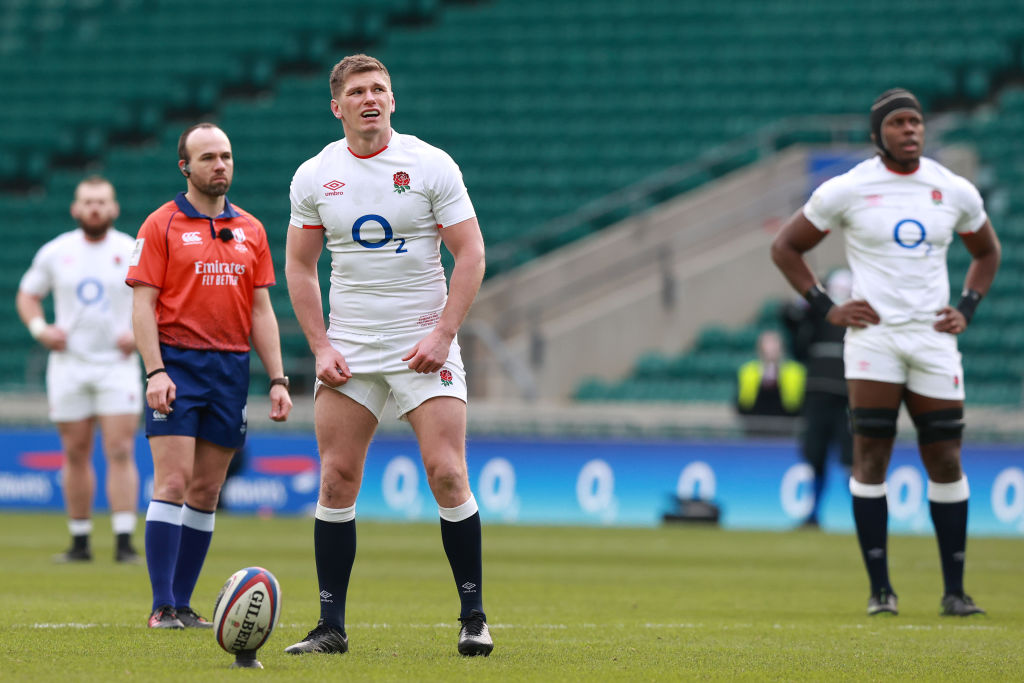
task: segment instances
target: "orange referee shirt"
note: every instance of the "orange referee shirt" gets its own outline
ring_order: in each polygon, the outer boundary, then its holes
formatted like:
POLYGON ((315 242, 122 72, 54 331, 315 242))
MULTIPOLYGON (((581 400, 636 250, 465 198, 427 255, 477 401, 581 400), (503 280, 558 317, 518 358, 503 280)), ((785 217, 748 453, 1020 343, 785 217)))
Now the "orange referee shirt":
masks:
POLYGON ((213 218, 200 214, 180 192, 173 201, 168 202, 149 215, 140 228, 126 279, 128 286, 146 285, 160 289, 155 307, 160 343, 179 348, 236 352, 249 351, 254 289, 276 284, 269 246, 263 225, 252 215, 227 201, 223 213, 213 218), (221 234, 232 237, 226 242, 221 234))

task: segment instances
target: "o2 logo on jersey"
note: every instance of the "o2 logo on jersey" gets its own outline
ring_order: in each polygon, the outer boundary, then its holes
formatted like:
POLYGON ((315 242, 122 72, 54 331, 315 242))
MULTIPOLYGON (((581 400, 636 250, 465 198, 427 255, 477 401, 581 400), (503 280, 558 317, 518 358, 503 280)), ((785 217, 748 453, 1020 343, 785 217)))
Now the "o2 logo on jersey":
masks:
POLYGON ((909 249, 913 249, 924 243, 927 235, 926 230, 922 223, 914 219, 903 219, 896 224, 894 229, 893 236, 895 242, 900 246, 909 249))
POLYGON ((379 215, 369 214, 357 219, 353 225, 352 230, 352 237, 355 242, 368 249, 378 249, 386 246, 393 240, 398 244, 395 253, 407 253, 405 246, 405 238, 395 238, 390 223, 383 217, 379 215), (364 225, 369 222, 377 223, 383 231, 383 237, 377 241, 372 241, 364 240, 361 235, 361 231, 364 225))
POLYGON ((76 290, 77 297, 83 304, 88 305, 94 304, 102 298, 104 294, 104 286, 97 278, 85 278, 78 283, 76 290))

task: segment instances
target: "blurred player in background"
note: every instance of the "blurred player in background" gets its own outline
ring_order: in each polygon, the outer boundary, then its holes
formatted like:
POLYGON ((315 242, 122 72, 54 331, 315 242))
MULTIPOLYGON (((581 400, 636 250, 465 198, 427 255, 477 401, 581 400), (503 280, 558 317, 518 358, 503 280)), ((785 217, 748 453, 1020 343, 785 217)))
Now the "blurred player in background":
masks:
POLYGON ((188 188, 151 214, 140 228, 126 280, 134 289, 134 327, 147 378, 146 432, 154 461, 153 496, 146 515, 146 557, 154 599, 148 625, 153 628, 213 627, 190 607, 190 600, 212 538, 218 499, 232 455, 245 444, 250 344, 255 349, 270 377, 271 420, 285 421, 291 408, 287 379, 283 373, 278 326, 267 288, 276 280, 263 224, 225 198, 233 177, 233 159, 229 137, 215 125, 204 123, 187 128, 178 142, 179 166, 188 188))
POLYGON ((316 358, 315 425, 322 464, 321 485, 314 526, 314 544, 321 603, 321 621, 302 641, 285 649, 291 653, 348 651, 344 606, 356 548, 355 507, 367 451, 389 394, 394 394, 400 416, 409 421, 416 434, 431 489, 439 506, 441 536, 461 600, 459 652, 464 655, 488 655, 493 647, 482 605, 481 527, 477 504, 469 486, 465 450, 467 392, 465 374, 456 335, 481 284, 484 271, 484 241, 459 169, 445 152, 392 130, 389 119, 395 108, 389 73, 381 62, 362 54, 339 61, 330 74, 331 111, 342 123, 345 136, 299 167, 292 182, 286 271, 293 308, 316 358), (329 332, 325 330, 316 264, 325 242, 332 256, 329 332), (456 263, 447 289, 439 249, 442 240, 456 263))
POLYGON ((92 460, 95 427, 99 425, 107 465, 106 490, 116 542, 115 559, 119 562, 137 562, 139 558, 130 541, 136 525, 139 477, 134 457, 134 443, 142 399, 140 370, 131 323, 131 290, 123 285, 134 240, 112 227, 120 212, 113 185, 101 177, 91 176, 78 183, 70 212, 80 228, 56 237, 41 248, 22 279, 16 299, 17 312, 35 339, 50 351, 47 367, 47 391, 50 419, 56 423, 65 457, 62 485, 72 541, 70 549, 54 558, 60 562, 90 561, 91 513, 97 479, 92 460), (52 326, 45 323, 42 301, 52 291, 56 318, 52 326))
MULTIPOLYGON (((790 333, 794 357, 806 367, 806 391, 803 409, 804 427, 800 440, 802 458, 813 470, 813 502, 811 510, 803 525, 808 528, 819 528, 819 513, 827 478, 827 462, 830 449, 834 446, 839 450, 839 462, 848 472, 852 464, 852 437, 849 426, 848 395, 843 362, 843 340, 846 328, 832 324, 800 298, 782 309, 783 320, 790 333)), ((841 268, 832 272, 826 279, 825 290, 836 304, 841 304, 850 299, 852 280, 849 270, 841 268)))
POLYGON ((123 285, 132 248, 132 238, 114 228, 120 210, 112 183, 98 176, 88 176, 77 185, 70 213, 80 227, 50 241, 36 254, 17 291, 16 309, 32 336, 50 351, 46 369, 46 391, 51 419, 56 425, 65 459, 62 482, 72 539, 71 549, 53 558, 60 562, 91 561, 92 504, 97 478, 92 463, 93 434, 98 423, 106 462, 106 498, 110 506, 116 540, 115 559, 120 562, 138 562, 131 540, 138 506, 138 470, 135 465, 135 431, 142 408, 142 386, 131 326, 131 291, 123 285), (52 291, 55 322, 48 326, 43 315, 42 300, 52 291))
POLYGON ((989 290, 1000 262, 1000 245, 975 186, 923 155, 924 129, 922 109, 914 94, 897 88, 880 95, 870 110, 871 135, 879 154, 821 185, 803 208, 785 224, 772 245, 772 258, 793 287, 807 298, 810 307, 833 324, 847 327, 844 356, 854 438, 853 474, 850 483, 856 528, 871 586, 867 614, 898 613, 897 599, 888 575, 886 478, 901 403, 905 404, 916 426, 920 455, 929 477, 927 494, 938 543, 944 581, 941 614, 965 616, 983 612, 963 590, 969 487, 961 466, 964 383, 956 336, 966 329, 982 296, 989 290), (851 300, 837 306, 820 286, 802 256, 834 229, 842 229, 854 282, 851 300), (950 307, 946 252, 957 232, 972 257, 958 304, 950 307))

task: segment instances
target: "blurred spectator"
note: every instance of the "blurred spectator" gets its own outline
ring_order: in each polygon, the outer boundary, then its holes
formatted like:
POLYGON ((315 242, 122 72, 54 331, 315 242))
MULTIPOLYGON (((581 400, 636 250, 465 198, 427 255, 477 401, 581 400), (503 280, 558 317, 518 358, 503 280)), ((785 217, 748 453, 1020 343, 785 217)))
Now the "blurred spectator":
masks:
POLYGON ((782 338, 779 333, 768 329, 760 334, 757 341, 758 358, 747 362, 740 366, 737 376, 737 410, 741 416, 744 432, 747 436, 776 436, 793 434, 803 404, 806 370, 800 362, 784 359, 782 338))
MULTIPOLYGON (((814 471, 813 490, 813 508, 804 523, 805 527, 818 527, 820 505, 826 481, 828 455, 832 447, 838 448, 840 464, 847 469, 847 477, 852 463, 852 438, 849 425, 847 390, 843 358, 843 339, 846 328, 830 324, 824 317, 813 312, 801 297, 783 308, 782 317, 791 335, 793 356, 804 364, 807 372, 804 408, 804 429, 801 436, 801 456, 814 471)), ((841 268, 832 272, 826 280, 826 291, 838 305, 846 301, 851 297, 852 276, 849 270, 841 268)))

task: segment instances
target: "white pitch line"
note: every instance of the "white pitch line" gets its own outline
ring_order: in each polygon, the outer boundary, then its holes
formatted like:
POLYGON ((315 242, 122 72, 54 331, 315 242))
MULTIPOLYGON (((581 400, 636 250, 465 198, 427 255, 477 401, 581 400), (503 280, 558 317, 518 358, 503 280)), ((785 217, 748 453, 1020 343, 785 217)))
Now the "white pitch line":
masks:
MULTIPOLYGON (((586 623, 576 624, 527 624, 495 623, 488 626, 493 630, 513 629, 532 630, 555 630, 564 631, 575 629, 643 628, 650 630, 686 630, 703 629, 724 631, 762 628, 752 623, 725 625, 710 627, 702 623, 660 623, 628 624, 623 623, 607 624, 586 623)), ((134 628, 148 628, 144 622, 108 624, 68 622, 55 623, 10 624, 9 628, 53 629, 134 628)), ((455 628, 457 623, 387 623, 351 622, 346 625, 348 629, 383 630, 402 628, 444 630, 455 628)), ((954 630, 1003 631, 1004 627, 1000 626, 976 624, 895 624, 898 630, 936 631, 954 630)), ((838 626, 840 628, 861 630, 871 628, 878 628, 876 624, 851 623, 838 626)), ((774 629, 794 629, 802 627, 800 623, 776 624, 770 626, 774 629)), ((302 623, 278 624, 278 628, 306 628, 309 624, 302 623)))
MULTIPOLYGON (((578 628, 590 629, 597 628, 635 628, 634 624, 600 624, 588 623, 572 625, 568 624, 532 624, 528 625, 504 623, 488 624, 491 629, 563 630, 578 628)), ((146 624, 140 622, 111 624, 66 622, 68 623, 50 623, 12 624, 10 628, 59 629, 120 628, 147 628, 146 624)), ((386 623, 351 622, 345 625, 352 629, 379 629, 384 630, 396 628, 431 629, 451 629, 458 625, 454 622, 398 624, 386 623)), ((703 624, 683 623, 646 623, 638 626, 654 630, 663 629, 686 629, 703 628, 703 624)), ((309 625, 300 623, 278 624, 278 628, 302 628, 309 625)))

